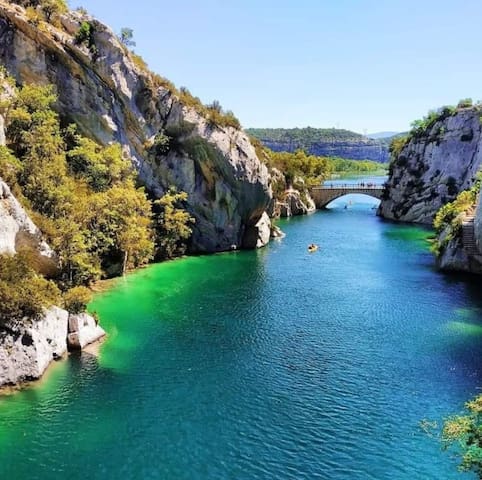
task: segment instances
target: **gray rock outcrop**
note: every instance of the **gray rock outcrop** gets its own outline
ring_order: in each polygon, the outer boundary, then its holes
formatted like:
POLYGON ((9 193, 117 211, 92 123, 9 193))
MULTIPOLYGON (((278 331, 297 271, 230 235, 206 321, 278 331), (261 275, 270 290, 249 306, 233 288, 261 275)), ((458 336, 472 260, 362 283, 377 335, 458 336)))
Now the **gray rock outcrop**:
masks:
POLYGON ((18 322, 0 331, 0 386, 15 385, 23 382, 35 380, 41 377, 51 362, 62 357, 67 349, 68 312, 57 307, 53 307, 46 312, 43 318, 37 321, 25 320, 18 322))
POLYGON ((278 214, 281 218, 285 218, 293 216, 304 215, 314 212, 316 210, 316 206, 312 198, 307 192, 301 193, 300 191, 293 189, 289 189, 284 192, 282 197, 279 201, 276 207, 278 214))
POLYGON ((94 319, 87 314, 71 315, 66 311, 57 307, 52 307, 47 310, 42 318, 38 320, 24 319, 19 322, 10 323, 0 329, 0 387, 12 386, 39 379, 44 373, 52 361, 61 359, 66 353, 68 349, 79 349, 102 338, 106 333, 96 324, 94 319), (69 325, 72 330, 69 335, 69 325))
POLYGON ((473 211, 459 214, 458 220, 461 226, 454 236, 451 227, 447 227, 438 237, 439 244, 444 245, 437 259, 437 263, 440 269, 448 271, 468 272, 469 273, 482 274, 482 210, 481 199, 480 194, 473 211), (444 242, 445 239, 449 239, 448 241, 444 242))
POLYGON ((432 126, 421 133, 414 135, 392 162, 388 182, 378 212, 380 216, 388 219, 425 224, 432 224, 435 214, 445 204, 454 200, 460 191, 468 189, 472 186, 482 161, 481 112, 478 107, 459 109, 453 114, 442 115, 432 126))
POLYGON ((163 79, 150 73, 136 62, 109 28, 92 18, 73 11, 62 18, 62 28, 56 28, 46 23, 41 30, 29 23, 21 7, 1 2, 0 7, 0 61, 20 84, 33 83, 57 85, 59 112, 63 118, 76 123, 83 134, 105 145, 111 142, 119 142, 137 170, 140 179, 155 196, 161 196, 171 185, 189 194, 187 208, 196 219, 192 241, 192 250, 207 252, 229 250, 232 246, 241 247, 246 233, 256 227, 271 199, 270 179, 267 169, 259 160, 246 134, 241 130, 228 126, 221 126, 209 121, 194 108, 185 106, 163 79), (82 21, 90 21, 96 50, 94 54, 85 46, 76 44, 75 37, 82 21), (169 139, 162 151, 155 148, 159 135, 169 139))
POLYGON ((93 317, 85 313, 80 314, 72 314, 69 316, 68 327, 67 345, 69 350, 81 350, 88 345, 97 341, 105 335, 105 331, 101 328, 93 317))
POLYGON ((0 178, 0 254, 14 254, 22 250, 28 250, 36 264, 37 269, 45 275, 52 275, 56 273, 58 259, 54 252, 44 240, 42 234, 13 195, 5 182, 0 178))
POLYGON ((478 250, 482 255, 482 195, 479 195, 474 221, 474 234, 476 245, 478 250))
POLYGON ((271 221, 267 213, 265 211, 257 224, 252 227, 248 227, 246 234, 245 234, 243 247, 249 249, 256 248, 260 248, 268 244, 271 237, 271 221))

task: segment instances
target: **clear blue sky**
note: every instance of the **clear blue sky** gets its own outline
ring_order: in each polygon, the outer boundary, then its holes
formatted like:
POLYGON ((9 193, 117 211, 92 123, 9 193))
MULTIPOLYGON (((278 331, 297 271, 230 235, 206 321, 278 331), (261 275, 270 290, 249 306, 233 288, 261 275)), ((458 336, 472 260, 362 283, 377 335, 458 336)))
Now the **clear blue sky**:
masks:
POLYGON ((482 0, 281 0, 138 0, 134 1, 98 0, 70 0, 71 7, 82 6, 117 31, 124 26, 133 28, 137 44, 136 52, 142 55, 153 70, 170 79, 178 86, 186 86, 206 103, 218 99, 225 108, 233 110, 245 127, 339 127, 357 131, 406 130, 412 120, 422 117, 429 109, 456 102, 461 98, 482 99, 482 0))

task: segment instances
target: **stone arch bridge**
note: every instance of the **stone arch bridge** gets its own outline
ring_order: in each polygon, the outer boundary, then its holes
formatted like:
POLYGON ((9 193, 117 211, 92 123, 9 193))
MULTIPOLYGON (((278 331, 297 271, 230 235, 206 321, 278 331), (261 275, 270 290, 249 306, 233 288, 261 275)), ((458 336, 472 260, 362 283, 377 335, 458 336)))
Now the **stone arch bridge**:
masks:
POLYGON ((310 194, 314 201, 317 209, 321 209, 327 206, 331 201, 348 194, 364 194, 373 197, 377 199, 381 199, 383 191, 383 185, 359 184, 346 184, 344 185, 326 185, 318 187, 312 187, 310 190, 310 194))

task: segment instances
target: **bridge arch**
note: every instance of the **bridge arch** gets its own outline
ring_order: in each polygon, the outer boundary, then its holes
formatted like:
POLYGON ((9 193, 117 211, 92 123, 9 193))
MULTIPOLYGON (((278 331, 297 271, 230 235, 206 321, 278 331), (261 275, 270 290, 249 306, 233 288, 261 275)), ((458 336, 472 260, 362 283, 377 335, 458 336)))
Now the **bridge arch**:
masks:
POLYGON ((338 185, 336 186, 328 186, 312 187, 310 190, 310 194, 314 201, 317 209, 323 209, 331 202, 336 199, 349 194, 363 194, 377 199, 381 199, 383 191, 383 186, 379 185, 373 186, 349 185, 338 185))

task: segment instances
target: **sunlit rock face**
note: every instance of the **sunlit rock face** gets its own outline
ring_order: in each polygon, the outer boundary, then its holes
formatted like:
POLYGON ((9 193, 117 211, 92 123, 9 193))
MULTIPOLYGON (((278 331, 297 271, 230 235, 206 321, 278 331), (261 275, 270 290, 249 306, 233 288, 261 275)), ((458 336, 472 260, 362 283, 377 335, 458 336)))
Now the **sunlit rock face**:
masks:
POLYGON ((421 134, 415 136, 406 144, 397 157, 392 160, 388 182, 378 211, 379 215, 387 219, 425 224, 431 224, 438 210, 445 204, 455 199, 458 193, 471 187, 474 183, 476 174, 480 167, 482 159, 481 140, 481 112, 476 108, 459 109, 454 115, 444 116, 431 127, 421 134))
POLYGON ((270 178, 267 169, 259 160, 247 136, 242 130, 214 125, 192 108, 184 106, 177 97, 151 74, 136 66, 122 44, 108 27, 93 19, 74 12, 62 17, 62 29, 48 25, 41 30, 27 21, 24 10, 20 7, 2 3, 0 7, 0 61, 21 84, 30 83, 52 84, 57 87, 59 112, 66 121, 75 122, 83 134, 105 145, 111 142, 119 142, 137 170, 141 182, 156 196, 161 196, 171 185, 189 194, 187 208, 196 219, 192 241, 192 250, 208 252, 227 250, 233 246, 242 247, 245 233, 258 224, 271 199, 270 178), (74 37, 84 19, 92 23, 97 54, 93 55, 85 46, 76 44, 74 37), (156 135, 167 132, 171 140, 168 147, 161 153, 153 151, 156 135))

